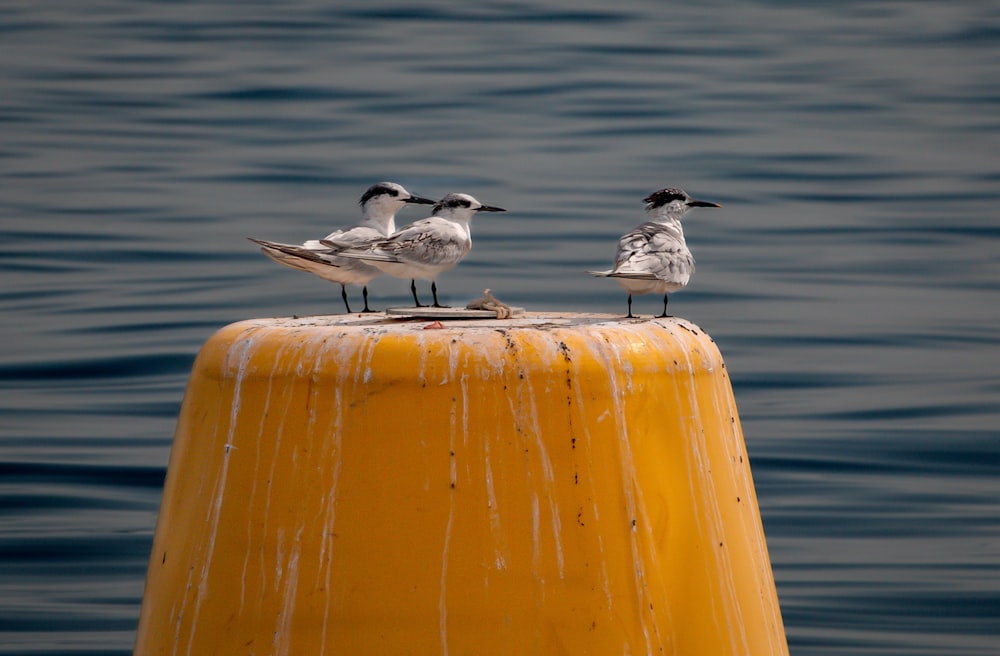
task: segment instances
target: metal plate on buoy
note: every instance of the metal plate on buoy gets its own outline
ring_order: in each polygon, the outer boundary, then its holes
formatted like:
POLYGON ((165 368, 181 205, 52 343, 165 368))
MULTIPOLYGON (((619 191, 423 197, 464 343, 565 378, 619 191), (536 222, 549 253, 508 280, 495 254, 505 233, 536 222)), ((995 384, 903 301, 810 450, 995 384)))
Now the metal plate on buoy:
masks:
MULTIPOLYGON (((425 307, 401 307, 387 308, 383 311, 388 315, 420 319, 442 320, 455 319, 498 319, 496 311, 445 307, 439 308, 431 306, 425 307)), ((511 316, 516 317, 524 314, 525 309, 521 307, 511 307, 511 316)))

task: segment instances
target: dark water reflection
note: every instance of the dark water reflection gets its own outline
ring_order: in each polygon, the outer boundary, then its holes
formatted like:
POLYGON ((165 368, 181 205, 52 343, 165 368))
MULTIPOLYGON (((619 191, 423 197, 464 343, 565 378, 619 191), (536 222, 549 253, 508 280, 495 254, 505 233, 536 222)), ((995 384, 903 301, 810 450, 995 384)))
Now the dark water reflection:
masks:
MULTIPOLYGON (((473 254, 439 283, 445 299, 460 304, 489 286, 506 300, 537 310, 624 311, 624 297, 614 285, 581 274, 609 262, 615 237, 641 220, 641 198, 657 187, 676 184, 726 207, 692 216, 686 226, 700 271, 670 307, 712 333, 727 359, 741 410, 792 654, 993 654, 1000 639, 1000 522, 998 518, 1000 199, 1000 8, 980 2, 711 2, 668 6, 651 2, 446 3, 293 3, 51 2, 0 4, 0 536, 0 654, 129 653, 173 425, 193 356, 215 328, 246 317, 339 312, 338 289, 269 264, 242 237, 304 240, 354 220, 357 196, 372 181, 391 178, 426 196, 461 190, 512 210, 501 219, 476 221, 473 254)), ((376 280, 371 289, 378 306, 408 302, 407 288, 393 280, 376 280)), ((636 302, 640 313, 659 309, 648 296, 636 302)))

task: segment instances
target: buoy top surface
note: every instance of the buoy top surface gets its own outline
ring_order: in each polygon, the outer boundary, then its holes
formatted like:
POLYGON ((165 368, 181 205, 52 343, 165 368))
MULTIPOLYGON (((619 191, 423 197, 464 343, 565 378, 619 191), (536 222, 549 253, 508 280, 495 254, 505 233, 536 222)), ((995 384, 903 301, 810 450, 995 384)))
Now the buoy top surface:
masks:
POLYGON ((355 328, 380 332, 404 332, 439 329, 483 329, 530 328, 541 329, 561 327, 632 326, 655 323, 665 326, 672 326, 698 333, 703 332, 698 326, 685 319, 676 317, 656 318, 625 318, 618 315, 594 313, 554 312, 524 312, 511 318, 503 319, 483 317, 481 311, 470 311, 462 309, 443 308, 427 314, 401 315, 381 313, 300 316, 265 318, 246 320, 233 325, 280 328, 307 328, 312 327, 355 328))
POLYGON ((250 319, 231 324, 217 332, 200 354, 204 364, 213 359, 217 364, 205 368, 225 377, 238 374, 299 376, 315 367, 326 369, 350 353, 352 358, 363 350, 369 359, 375 346, 388 358, 383 373, 404 369, 414 356, 419 365, 430 361, 420 353, 445 353, 448 367, 463 358, 494 363, 516 356, 520 366, 544 369, 563 359, 571 358, 580 365, 600 370, 611 368, 631 372, 673 369, 710 372, 725 366, 713 340, 698 326, 682 318, 624 318, 619 315, 560 312, 527 312, 509 319, 456 319, 400 318, 379 313, 250 319), (237 367, 237 354, 254 352, 254 366, 237 367))

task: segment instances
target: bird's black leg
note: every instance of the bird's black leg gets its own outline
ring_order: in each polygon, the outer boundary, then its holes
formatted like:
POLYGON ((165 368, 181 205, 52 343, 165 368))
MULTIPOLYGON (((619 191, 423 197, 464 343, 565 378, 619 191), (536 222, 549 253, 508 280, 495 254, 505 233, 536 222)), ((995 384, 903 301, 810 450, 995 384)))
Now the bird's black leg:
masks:
POLYGON ((632 295, 630 294, 629 293, 627 302, 628 306, 628 311, 626 319, 627 318, 634 318, 634 317, 631 310, 632 304, 632 295))
POLYGON ((664 303, 663 310, 662 314, 657 317, 658 318, 664 318, 668 317, 667 313, 668 295, 664 293, 664 303))
POLYGON ((446 307, 448 306, 443 306, 439 304, 437 294, 436 286, 436 282, 432 281, 431 287, 434 301, 433 307, 440 308, 446 307))
POLYGON ((342 284, 341 286, 342 290, 342 296, 345 306, 347 313, 349 314, 352 312, 348 302, 348 298, 346 290, 346 286, 342 284))
POLYGON ((368 305, 368 295, 367 286, 363 286, 363 290, 364 308, 362 311, 364 313, 371 313, 376 311, 370 309, 368 305))
POLYGON ((415 303, 415 307, 426 307, 420 303, 417 294, 415 282, 415 279, 411 279, 411 291, 415 303))

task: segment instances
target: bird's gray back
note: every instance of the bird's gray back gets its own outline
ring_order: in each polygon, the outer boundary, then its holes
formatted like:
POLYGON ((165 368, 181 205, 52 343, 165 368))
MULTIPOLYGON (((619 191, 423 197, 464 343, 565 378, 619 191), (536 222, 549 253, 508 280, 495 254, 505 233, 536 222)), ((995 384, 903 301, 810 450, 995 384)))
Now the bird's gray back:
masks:
POLYGON ((686 244, 679 226, 667 225, 648 221, 622 236, 619 242, 614 271, 633 271, 647 273, 664 280, 687 280, 694 271, 694 259, 686 244))
MULTIPOLYGON (((346 247, 361 246, 377 240, 385 239, 386 235, 369 226, 358 225, 346 230, 338 230, 325 237, 324 240, 333 241, 346 247)), ((320 245, 321 248, 329 249, 328 247, 320 245)))
POLYGON ((390 237, 377 243, 376 250, 393 255, 398 261, 423 266, 441 266, 458 263, 471 248, 471 241, 467 232, 463 232, 459 226, 452 222, 431 217, 416 222, 405 227, 390 237))

